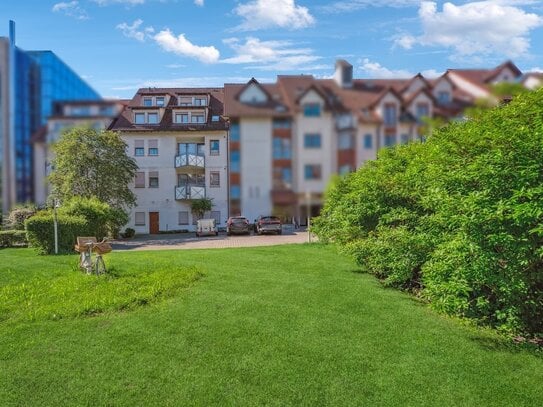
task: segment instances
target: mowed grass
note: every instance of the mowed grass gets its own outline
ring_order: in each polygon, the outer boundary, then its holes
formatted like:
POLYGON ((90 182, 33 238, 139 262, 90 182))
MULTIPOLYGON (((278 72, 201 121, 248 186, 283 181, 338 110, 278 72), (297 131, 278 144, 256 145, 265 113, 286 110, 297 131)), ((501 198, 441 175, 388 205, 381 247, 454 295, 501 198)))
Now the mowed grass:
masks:
MULTIPOLYGON (((331 247, 316 245, 297 245, 260 248, 134 252, 118 252, 107 255, 108 265, 116 273, 98 284, 107 298, 109 287, 128 275, 144 287, 149 274, 177 270, 182 284, 130 307, 110 306, 100 312, 80 313, 77 299, 89 296, 96 277, 78 275, 76 256, 40 257, 25 249, 0 251, 0 288, 10 294, 23 284, 54 291, 55 282, 78 280, 77 286, 57 302, 52 294, 44 298, 53 303, 69 303, 62 318, 52 319, 49 310, 29 319, 12 307, 4 307, 4 318, 0 325, 0 405, 83 405, 102 406, 260 405, 471 406, 543 406, 543 359, 539 353, 510 345, 491 332, 467 326, 437 314, 403 293, 382 288, 373 277, 357 273, 354 265, 331 247)), ((132 290, 123 290, 119 296, 129 298, 132 290)))

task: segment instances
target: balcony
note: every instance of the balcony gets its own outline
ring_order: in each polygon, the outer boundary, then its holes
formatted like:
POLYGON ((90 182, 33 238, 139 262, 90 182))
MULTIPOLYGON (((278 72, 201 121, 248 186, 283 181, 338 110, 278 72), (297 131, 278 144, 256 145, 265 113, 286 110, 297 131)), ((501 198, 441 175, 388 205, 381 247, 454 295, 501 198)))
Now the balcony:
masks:
POLYGON ((205 168, 205 157, 201 155, 191 154, 184 154, 175 156, 175 168, 193 167, 200 168, 205 168))
POLYGON ((175 200, 188 200, 201 199, 206 197, 206 189, 204 185, 192 185, 188 184, 188 185, 179 186, 175 187, 175 200))

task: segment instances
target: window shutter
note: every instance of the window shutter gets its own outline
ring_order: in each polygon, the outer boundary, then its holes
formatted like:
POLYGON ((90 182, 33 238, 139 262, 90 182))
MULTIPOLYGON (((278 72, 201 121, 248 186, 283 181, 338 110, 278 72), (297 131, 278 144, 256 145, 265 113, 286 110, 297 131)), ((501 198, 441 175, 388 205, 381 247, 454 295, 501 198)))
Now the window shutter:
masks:
POLYGON ((153 140, 148 140, 148 147, 151 148, 158 148, 158 140, 156 139, 151 139, 153 140))
POLYGON ((144 140, 135 140, 135 148, 144 148, 144 140))

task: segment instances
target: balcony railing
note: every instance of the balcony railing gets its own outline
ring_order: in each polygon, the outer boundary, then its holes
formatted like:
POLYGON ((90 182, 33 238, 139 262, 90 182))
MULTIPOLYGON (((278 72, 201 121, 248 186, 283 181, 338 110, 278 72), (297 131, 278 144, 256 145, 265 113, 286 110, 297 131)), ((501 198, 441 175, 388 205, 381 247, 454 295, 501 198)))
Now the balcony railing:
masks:
POLYGON ((200 155, 192 154, 184 154, 175 156, 175 168, 187 167, 187 166, 191 167, 195 167, 204 168, 205 166, 205 157, 200 155))
POLYGON ((206 190, 205 186, 201 185, 184 185, 175 187, 175 200, 184 200, 201 199, 206 197, 206 190))

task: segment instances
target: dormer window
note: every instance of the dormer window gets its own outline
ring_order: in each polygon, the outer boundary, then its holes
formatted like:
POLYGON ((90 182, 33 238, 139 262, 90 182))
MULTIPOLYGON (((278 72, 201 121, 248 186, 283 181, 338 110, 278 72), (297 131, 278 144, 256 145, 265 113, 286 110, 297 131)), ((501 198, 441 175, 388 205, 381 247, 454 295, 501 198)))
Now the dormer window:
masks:
POLYGON ((395 126, 397 121, 397 112, 396 105, 394 104, 385 104, 384 109, 384 124, 387 126, 395 126))
POLYGON ((196 97, 195 99, 194 97, 194 106, 205 106, 207 105, 207 101, 206 98, 200 98, 196 97))
POLYGON ((152 98, 150 97, 144 97, 143 100, 143 106, 150 107, 153 105, 152 102, 152 98))
POLYGON ((192 104, 192 98, 189 96, 180 96, 178 100, 179 107, 180 106, 191 106, 192 104))
POLYGON ((321 108, 320 104, 316 103, 309 103, 311 104, 306 104, 303 106, 303 110, 304 116, 309 117, 319 117, 321 114, 321 108))
POLYGON ((163 97, 156 97, 156 106, 160 107, 164 107, 165 102, 165 98, 163 97))
POLYGON ((204 123, 205 121, 204 114, 192 114, 191 117, 191 123, 204 123))
POLYGON ((148 113, 148 123, 151 124, 158 124, 158 114, 156 113, 148 113))
POLYGON ((439 92, 438 93, 437 98, 440 104, 446 104, 450 102, 451 100, 450 92, 446 91, 441 91, 439 92))
POLYGON ((145 124, 145 113, 135 113, 135 118, 134 123, 137 124, 145 124))
POLYGON ((220 117, 217 115, 212 115, 212 117, 211 121, 214 122, 219 122, 220 117))
POLYGON ((189 123, 189 114, 187 113, 176 113, 175 116, 175 123, 178 124, 189 123))
POLYGON ((154 112, 139 112, 134 114, 134 124, 158 124, 159 120, 159 118, 158 113, 154 112))

